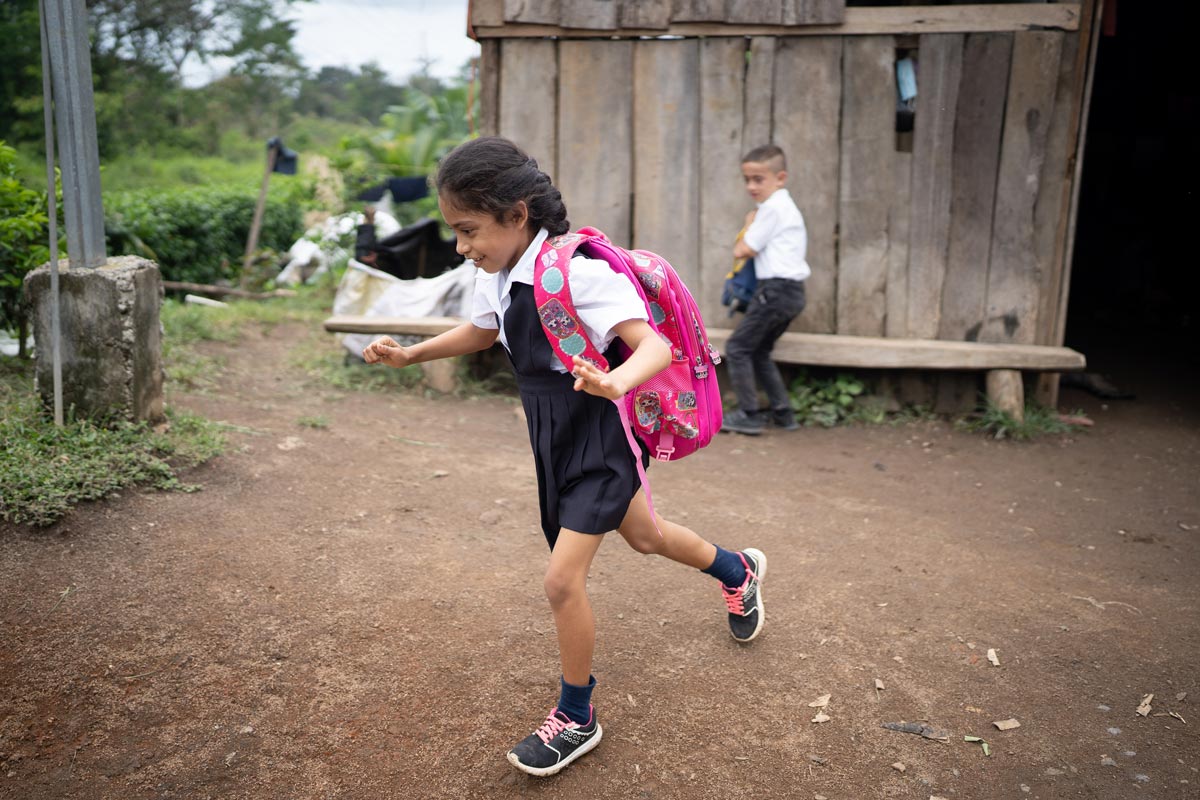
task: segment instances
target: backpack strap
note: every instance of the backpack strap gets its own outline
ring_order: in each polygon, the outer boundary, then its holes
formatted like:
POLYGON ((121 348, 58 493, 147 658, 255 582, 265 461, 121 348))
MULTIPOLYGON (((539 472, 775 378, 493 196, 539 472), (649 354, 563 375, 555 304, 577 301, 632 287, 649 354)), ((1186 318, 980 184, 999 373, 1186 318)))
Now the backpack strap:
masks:
MULTIPOLYGON (((608 242, 607 237, 597 229, 584 227, 577 232, 548 237, 541 247, 534 266, 534 296, 539 318, 551 347, 568 372, 574 373, 573 357, 577 356, 593 364, 602 371, 608 372, 608 361, 589 339, 579 318, 570 290, 570 262, 577 249, 586 242, 597 240, 608 242)), ((634 436, 629 411, 630 395, 612 401, 617 407, 623 429, 632 453, 640 481, 647 500, 652 522, 661 537, 648 480, 642 460, 642 451, 634 436)))
POLYGON ((543 244, 534 265, 534 295, 539 317, 551 347, 568 372, 574 372, 573 357, 577 356, 592 363, 604 372, 608 370, 608 362, 587 336, 573 301, 570 285, 570 261, 579 245, 596 237, 587 233, 570 233, 548 238, 543 244))

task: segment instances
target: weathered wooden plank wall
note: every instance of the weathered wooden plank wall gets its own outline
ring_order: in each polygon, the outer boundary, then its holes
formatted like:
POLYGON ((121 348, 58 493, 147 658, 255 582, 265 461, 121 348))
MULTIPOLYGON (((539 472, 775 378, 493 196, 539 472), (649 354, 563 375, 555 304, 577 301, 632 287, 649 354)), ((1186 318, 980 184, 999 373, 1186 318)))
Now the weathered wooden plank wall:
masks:
POLYGON ((961 340, 977 340, 984 312, 996 182, 1012 45, 1012 34, 969 34, 965 40, 954 139, 948 255, 941 299, 941 314, 937 331, 938 338, 961 340))
POLYGON ((551 40, 503 40, 501 44, 501 55, 499 105, 499 131, 531 154, 538 161, 540 168, 553 178, 557 173, 555 161, 557 150, 557 109, 558 45, 551 40))
POLYGON ((666 256, 689 287, 701 287, 699 250, 700 142, 700 39, 665 41, 638 41, 634 43, 633 103, 635 119, 633 136, 634 192, 633 241, 636 248, 653 250, 666 256))
POLYGON ((559 118, 556 184, 562 193, 574 226, 591 225, 605 231, 613 241, 623 246, 631 245, 630 195, 632 190, 632 92, 596 92, 593 88, 598 74, 615 85, 630 87, 633 73, 633 41, 569 40, 561 43, 558 107, 559 118))
MULTIPOLYGON (((662 40, 514 38, 484 42, 481 129, 512 137, 536 158, 564 192, 573 224, 601 226, 617 242, 660 251, 676 265, 714 325, 728 324, 718 300, 735 235, 751 205, 740 184, 739 160, 751 147, 774 141, 789 155, 789 188, 806 218, 809 237, 808 307, 794 327, 801 331, 1022 343, 1052 343, 1061 330, 1063 222, 1071 187, 1082 76, 1077 32, 1021 31, 1014 33, 927 33, 904 44, 916 43, 918 95, 912 153, 900 151, 895 134, 895 36, 768 36, 662 40)), ((621 4, 612 24, 662 25, 667 15, 725 19, 723 2, 621 4)), ((555 25, 585 7, 509 1, 503 11, 529 17, 553 16, 555 25)), ((739 5, 746 17, 819 11, 819 0, 739 5)), ((944 397, 970 392, 971 382, 947 380, 938 393, 944 397)))
MULTIPOLYGON (((1063 35, 1058 32, 1023 32, 1015 34, 998 177, 988 277, 985 315, 979 341, 1035 343, 1041 281, 1039 272, 1033 220, 1046 154, 1047 141, 1059 76, 1059 65, 1063 35)), ((1056 165, 1056 169, 1065 169, 1065 165, 1056 165)))
POLYGON ((891 35, 848 38, 844 45, 842 68, 841 150, 838 207, 840 245, 836 292, 836 331, 845 335, 880 336, 885 334, 886 292, 889 262, 889 217, 893 194, 895 147, 895 39, 891 35))
POLYGON ((807 307, 793 326, 798 331, 836 333, 837 237, 837 219, 840 160, 840 119, 842 88, 842 37, 784 37, 779 39, 775 59, 775 84, 772 141, 783 149, 788 158, 789 187, 805 219, 808 236, 808 261, 814 271, 806 285, 807 307))
MULTIPOLYGON (((718 303, 724 278, 732 263, 731 244, 740 228, 749 205, 742 185, 739 162, 745 151, 743 139, 743 115, 746 102, 746 46, 743 39, 711 38, 701 41, 700 126, 700 164, 701 186, 699 195, 700 255, 701 286, 691 287, 704 316, 715 325, 728 323, 727 310, 718 303)), ((769 141, 769 120, 763 141, 769 141)), ((765 105, 769 113, 769 97, 765 105)))
POLYGON ((594 30, 609 30, 617 28, 664 28, 673 22, 722 22, 734 24, 787 25, 838 24, 845 18, 845 0, 674 0, 521 0, 474 0, 484 7, 482 18, 478 10, 472 11, 475 25, 499 25, 506 22, 549 25, 594 30))
POLYGON ((959 34, 930 34, 920 37, 917 76, 918 91, 914 132, 907 312, 907 336, 919 338, 936 338, 948 249, 951 202, 951 186, 954 127, 961 73, 963 36, 959 34))

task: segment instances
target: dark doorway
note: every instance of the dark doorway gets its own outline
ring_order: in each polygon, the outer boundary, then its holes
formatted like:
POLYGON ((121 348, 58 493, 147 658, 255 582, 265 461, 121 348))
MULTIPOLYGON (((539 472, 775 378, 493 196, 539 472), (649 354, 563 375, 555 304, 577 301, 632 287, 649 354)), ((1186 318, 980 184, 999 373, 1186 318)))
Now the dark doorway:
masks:
POLYGON ((1173 24, 1159 4, 1109 1, 1099 45, 1085 149, 1065 343, 1087 354, 1090 370, 1110 377, 1119 389, 1142 396, 1171 397, 1176 404, 1192 402, 1197 396, 1197 295, 1200 290, 1200 258, 1193 243, 1200 232, 1200 127, 1194 71, 1189 67, 1195 51, 1183 42, 1187 25, 1173 24))

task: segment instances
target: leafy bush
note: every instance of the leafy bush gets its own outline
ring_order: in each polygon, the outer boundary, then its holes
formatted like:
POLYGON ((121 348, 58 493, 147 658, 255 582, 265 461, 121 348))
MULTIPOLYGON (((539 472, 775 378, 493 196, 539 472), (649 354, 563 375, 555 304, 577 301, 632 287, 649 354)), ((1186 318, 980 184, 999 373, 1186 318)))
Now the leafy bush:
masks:
MULTIPOLYGON (((130 253, 143 255, 158 262, 165 279, 205 283, 235 280, 239 275, 256 199, 256 195, 240 190, 208 188, 173 192, 137 192, 119 193, 105 197, 107 246, 111 255, 130 253)), ((293 192, 282 190, 269 193, 259 238, 259 247, 286 251, 303 230, 301 205, 293 192)))
POLYGON ((0 327, 24 328, 20 305, 23 278, 26 273, 49 259, 47 196, 24 185, 16 176, 17 152, 0 140, 0 327))
POLYGON ((864 384, 852 375, 840 374, 833 378, 813 378, 803 371, 793 382, 791 388, 792 402, 798 421, 806 425, 819 425, 823 427, 832 427, 853 417, 857 398, 864 393, 864 384))

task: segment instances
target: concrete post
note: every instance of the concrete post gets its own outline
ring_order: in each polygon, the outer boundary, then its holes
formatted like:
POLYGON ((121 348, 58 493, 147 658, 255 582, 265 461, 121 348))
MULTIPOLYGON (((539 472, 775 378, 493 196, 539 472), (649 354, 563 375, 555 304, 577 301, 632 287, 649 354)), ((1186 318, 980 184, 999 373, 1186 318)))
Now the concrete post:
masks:
MULTIPOLYGON (((160 310, 163 288, 158 266, 153 262, 133 255, 111 258, 97 269, 64 269, 60 274, 59 301, 61 309, 62 343, 63 402, 76 416, 102 420, 115 418, 156 423, 164 418, 160 310)), ((36 386, 45 405, 52 405, 52 365, 40 343, 50 341, 50 325, 53 305, 49 265, 44 265, 25 276, 24 294, 32 310, 34 336, 39 345, 36 373, 36 386)))

